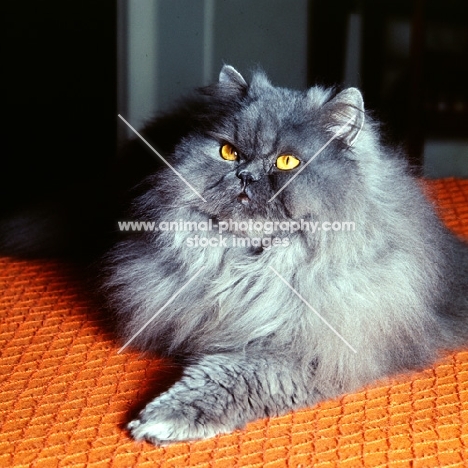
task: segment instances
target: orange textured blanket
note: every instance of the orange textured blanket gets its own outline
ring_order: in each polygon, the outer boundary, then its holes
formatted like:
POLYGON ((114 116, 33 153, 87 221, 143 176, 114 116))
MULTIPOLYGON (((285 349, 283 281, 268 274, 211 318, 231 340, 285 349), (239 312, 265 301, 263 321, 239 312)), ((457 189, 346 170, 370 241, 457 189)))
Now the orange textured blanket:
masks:
MULTIPOLYGON (((151 397, 167 388, 180 374, 180 370, 168 360, 147 357, 131 349, 118 355, 119 345, 112 334, 108 320, 90 298, 85 286, 73 265, 54 262, 13 260, 0 258, 0 467, 140 467, 197 467, 201 468, 266 467, 272 468, 287 467, 468 467, 468 350, 449 356, 424 372, 375 385, 365 390, 281 417, 266 419, 248 425, 246 429, 205 441, 156 448, 145 442, 136 443, 129 438, 124 425, 151 397)), ((468 236, 468 180, 445 179, 425 183, 429 196, 433 197, 446 224, 459 235, 468 236)))

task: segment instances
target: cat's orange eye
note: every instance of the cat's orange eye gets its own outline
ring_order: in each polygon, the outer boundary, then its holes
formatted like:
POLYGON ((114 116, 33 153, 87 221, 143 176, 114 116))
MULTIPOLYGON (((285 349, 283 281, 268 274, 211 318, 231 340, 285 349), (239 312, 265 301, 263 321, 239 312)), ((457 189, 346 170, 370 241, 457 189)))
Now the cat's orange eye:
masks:
POLYGON ((220 150, 220 154, 223 159, 231 161, 234 161, 238 159, 238 153, 236 149, 230 144, 225 144, 221 146, 220 150))
POLYGON ((300 160, 294 156, 290 155, 282 155, 277 158, 276 163, 276 167, 281 170, 290 170, 295 168, 300 164, 300 160))

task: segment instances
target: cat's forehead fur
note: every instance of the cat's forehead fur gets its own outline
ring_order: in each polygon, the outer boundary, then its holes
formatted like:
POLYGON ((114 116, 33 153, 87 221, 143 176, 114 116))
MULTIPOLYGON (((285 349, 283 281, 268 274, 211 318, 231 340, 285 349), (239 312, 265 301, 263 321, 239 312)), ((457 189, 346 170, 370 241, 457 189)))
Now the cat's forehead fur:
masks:
POLYGON ((312 88, 308 91, 300 91, 279 87, 273 86, 269 80, 263 72, 256 72, 253 76, 251 83, 247 91, 247 104, 245 111, 253 117, 275 120, 278 123, 288 123, 292 122, 296 123, 302 120, 309 120, 329 99, 331 94, 331 90, 326 90, 319 87, 312 88))
POLYGON ((297 136, 306 129, 309 131, 318 117, 319 112, 322 107, 330 98, 332 91, 317 87, 312 88, 308 91, 299 91, 273 86, 262 70, 255 72, 249 85, 245 82, 239 86, 239 92, 233 98, 241 103, 225 122, 226 130, 230 133, 237 144, 250 146, 250 150, 258 155, 276 152, 280 144, 289 136, 297 136))

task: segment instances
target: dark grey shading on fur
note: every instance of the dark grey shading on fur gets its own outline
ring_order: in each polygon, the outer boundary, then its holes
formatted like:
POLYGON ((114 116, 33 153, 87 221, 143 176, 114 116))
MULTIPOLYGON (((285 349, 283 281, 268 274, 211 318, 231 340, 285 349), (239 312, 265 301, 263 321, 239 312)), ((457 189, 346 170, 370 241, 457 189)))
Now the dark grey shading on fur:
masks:
MULTIPOLYGON (((195 232, 169 231, 133 234, 107 254, 104 285, 110 304, 120 316, 123 341, 131 338, 148 320, 153 319, 131 344, 187 359, 187 366, 181 381, 151 402, 129 426, 133 436, 157 444, 208 437, 242 427, 249 421, 286 412, 353 390, 382 377, 424 367, 443 351, 460 348, 468 343, 468 248, 445 228, 410 173, 401 154, 381 144, 377 124, 365 113, 360 92, 352 87, 338 94, 318 86, 303 92, 274 87, 261 72, 255 73, 249 85, 235 69, 225 66, 218 83, 201 91, 200 106, 191 114, 192 126, 169 157, 172 165, 204 196, 206 204, 169 169, 160 170, 149 182, 150 189, 135 201, 133 217, 139 220, 168 221, 246 220, 269 221, 353 221, 355 231, 288 232, 289 246, 266 249, 255 247, 187 247, 187 240, 195 232), (270 203, 268 202, 296 171, 280 171, 274 164, 279 154, 294 154, 305 164, 350 119, 352 123, 270 203), (358 352, 354 352, 314 314, 268 267, 273 267, 358 352), (239 161, 224 161, 219 154, 220 145, 231 143, 238 151, 239 161), (203 266, 205 270, 166 307, 160 310, 203 266)), ((260 237, 266 233, 245 231, 228 233, 240 237, 260 237)), ((198 236, 217 237, 218 232, 197 232, 198 236)))

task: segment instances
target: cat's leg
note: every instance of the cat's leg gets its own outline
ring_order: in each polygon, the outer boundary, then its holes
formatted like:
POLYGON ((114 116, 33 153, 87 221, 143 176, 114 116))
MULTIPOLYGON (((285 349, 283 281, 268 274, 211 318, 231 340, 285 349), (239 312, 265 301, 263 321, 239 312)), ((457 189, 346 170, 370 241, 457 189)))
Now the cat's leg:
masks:
POLYGON ((246 354, 219 354, 206 356, 197 363, 187 367, 181 380, 167 391, 149 403, 134 421, 130 422, 128 426, 134 438, 147 440, 155 444, 162 444, 179 441, 201 439, 228 432, 241 428, 248 422, 259 418, 281 414, 289 410, 313 404, 321 399, 321 395, 309 382, 313 379, 304 378, 303 373, 291 357, 263 353, 254 357, 246 354))

